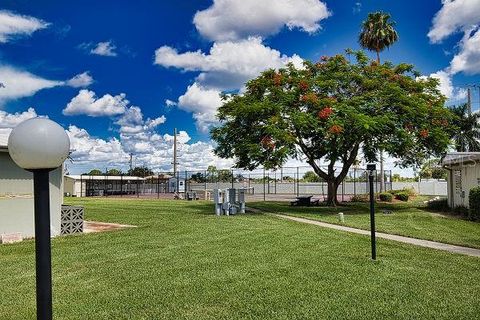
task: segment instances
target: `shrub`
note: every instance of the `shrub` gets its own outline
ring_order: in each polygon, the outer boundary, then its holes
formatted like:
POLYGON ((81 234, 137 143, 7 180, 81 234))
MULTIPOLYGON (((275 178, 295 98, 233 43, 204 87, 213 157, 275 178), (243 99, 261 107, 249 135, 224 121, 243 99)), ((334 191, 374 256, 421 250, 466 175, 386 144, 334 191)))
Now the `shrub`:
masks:
POLYGON ((409 196, 413 196, 412 197, 417 195, 417 194, 414 188, 412 187, 410 188, 404 188, 403 187, 402 192, 406 192, 409 196))
POLYGON ((416 192, 414 188, 412 187, 410 188, 406 188, 394 190, 392 190, 386 191, 389 193, 395 196, 400 193, 406 193, 410 196, 415 196, 416 194, 416 192))
POLYGON ((380 193, 379 196, 380 201, 388 202, 392 202, 393 198, 393 195, 391 193, 383 192, 385 193, 380 193))
POLYGON ((356 195, 351 198, 351 202, 369 202, 369 194, 360 194, 356 195))
POLYGON ((450 207, 449 209, 448 200, 445 198, 441 199, 439 199, 431 200, 427 202, 427 208, 431 210, 444 212, 449 211, 450 207))
POLYGON ((469 210, 466 206, 462 205, 459 205, 455 207, 453 211, 454 211, 455 214, 460 215, 463 217, 468 218, 469 216, 469 210))
POLYGON ((470 188, 469 195, 469 218, 472 220, 480 220, 480 186, 479 186, 471 189, 470 188))
POLYGON ((405 192, 398 192, 395 196, 395 198, 401 201, 406 201, 404 202, 408 201, 410 196, 409 193, 405 192))

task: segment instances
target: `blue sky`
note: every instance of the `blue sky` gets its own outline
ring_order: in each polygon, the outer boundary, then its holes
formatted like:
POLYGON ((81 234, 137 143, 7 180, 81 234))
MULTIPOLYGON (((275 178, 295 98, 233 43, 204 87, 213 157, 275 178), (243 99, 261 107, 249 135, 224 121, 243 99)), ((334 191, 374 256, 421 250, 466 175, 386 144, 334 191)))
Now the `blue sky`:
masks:
POLYGON ((480 83, 480 31, 479 0, 433 1, 388 1, 268 0, 124 1, 47 1, 4 0, 0 5, 0 81, 5 87, 0 89, 0 134, 26 118, 44 114, 67 128, 72 141, 74 163, 70 165, 72 172, 78 173, 93 167, 126 167, 129 153, 134 153, 136 164, 146 164, 158 170, 170 169, 172 149, 171 135, 175 127, 180 131, 181 168, 200 168, 213 164, 219 167, 232 165, 230 161, 218 159, 213 155, 207 129, 215 124, 214 113, 219 104, 218 93, 225 90, 241 90, 244 82, 267 67, 279 67, 289 61, 300 63, 301 59, 317 60, 320 56, 340 53, 346 48, 358 48, 357 39, 361 22, 369 12, 380 10, 390 12, 397 25, 400 41, 380 55, 383 60, 413 63, 422 74, 441 78, 443 92, 450 96, 450 103, 463 101, 465 97, 465 84, 480 83))

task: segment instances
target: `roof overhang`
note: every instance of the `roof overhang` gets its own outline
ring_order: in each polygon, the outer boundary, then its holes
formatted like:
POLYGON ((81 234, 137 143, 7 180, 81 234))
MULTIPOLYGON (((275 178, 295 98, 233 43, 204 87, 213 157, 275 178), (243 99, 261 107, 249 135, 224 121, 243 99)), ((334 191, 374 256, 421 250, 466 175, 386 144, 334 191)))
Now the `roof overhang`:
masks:
POLYGON ((447 153, 447 154, 442 160, 442 166, 471 165, 480 162, 480 152, 454 152, 452 153, 447 153))

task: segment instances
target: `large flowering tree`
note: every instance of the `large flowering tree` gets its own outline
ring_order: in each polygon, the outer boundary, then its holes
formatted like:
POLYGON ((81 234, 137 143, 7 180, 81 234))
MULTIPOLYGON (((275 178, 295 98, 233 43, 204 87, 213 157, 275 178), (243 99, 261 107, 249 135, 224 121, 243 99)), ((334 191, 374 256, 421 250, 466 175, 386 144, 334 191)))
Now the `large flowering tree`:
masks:
POLYGON ((453 128, 450 124, 452 115, 444 105, 445 97, 439 93, 437 80, 431 78, 419 79, 412 65, 404 64, 394 65, 390 63, 379 64, 370 60, 361 52, 347 51, 347 55, 324 57, 317 63, 305 62, 303 68, 297 68, 290 64, 286 68, 265 71, 259 77, 247 82, 245 93, 229 96, 217 113, 221 124, 212 130, 212 137, 217 143, 216 154, 225 158, 234 158, 237 167, 251 170, 260 166, 270 169, 278 168, 290 158, 304 159, 319 177, 328 183, 328 204, 337 205, 337 189, 361 151, 366 161, 375 162, 379 150, 384 150, 391 155, 400 159, 402 165, 416 164, 431 156, 440 156, 448 147, 453 128))

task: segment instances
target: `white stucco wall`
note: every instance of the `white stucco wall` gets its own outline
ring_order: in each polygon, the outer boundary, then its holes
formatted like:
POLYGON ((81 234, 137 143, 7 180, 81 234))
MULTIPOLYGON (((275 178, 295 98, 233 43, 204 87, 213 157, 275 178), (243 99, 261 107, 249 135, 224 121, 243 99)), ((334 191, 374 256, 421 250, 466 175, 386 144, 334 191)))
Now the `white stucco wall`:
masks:
POLYGON ((454 207, 461 206, 469 207, 469 192, 471 188, 475 187, 480 185, 480 164, 476 163, 475 165, 471 164, 467 165, 459 165, 451 167, 452 171, 448 175, 448 192, 449 204, 454 207))
MULTIPOLYGON (((18 167, 11 159, 8 152, 0 152, 0 234, 19 233, 28 238, 34 236, 34 213, 33 190, 33 174, 18 167)), ((59 168, 50 172, 50 194, 51 226, 52 236, 60 234, 61 206, 63 199, 63 168, 59 168)))

